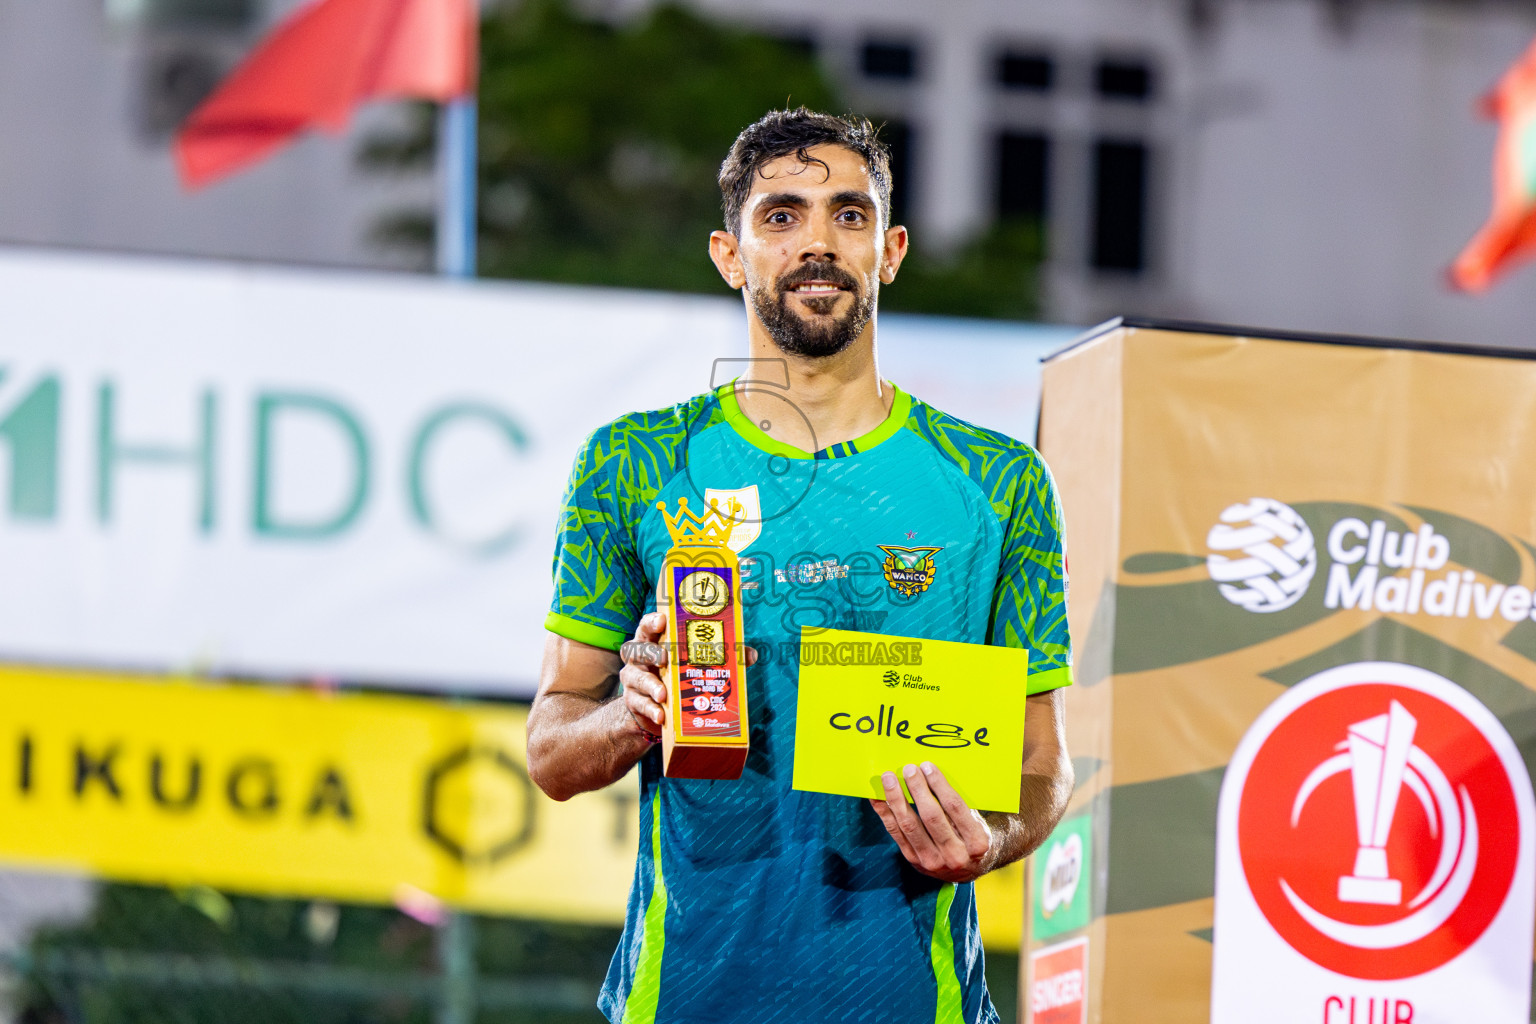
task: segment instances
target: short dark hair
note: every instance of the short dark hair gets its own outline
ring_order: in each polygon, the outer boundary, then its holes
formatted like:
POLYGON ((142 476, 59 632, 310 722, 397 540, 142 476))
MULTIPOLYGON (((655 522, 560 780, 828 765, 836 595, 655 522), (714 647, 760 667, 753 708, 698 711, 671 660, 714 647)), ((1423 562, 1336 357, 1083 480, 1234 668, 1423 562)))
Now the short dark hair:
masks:
POLYGON ((859 155, 867 163, 883 219, 888 227, 891 222, 891 179, 889 151, 878 137, 878 130, 868 119, 861 117, 841 117, 812 111, 803 107, 772 111, 740 133, 721 166, 718 177, 725 227, 730 233, 739 234, 740 217, 750 191, 753 177, 767 163, 793 153, 804 163, 820 163, 807 153, 811 147, 829 144, 843 147, 859 155))

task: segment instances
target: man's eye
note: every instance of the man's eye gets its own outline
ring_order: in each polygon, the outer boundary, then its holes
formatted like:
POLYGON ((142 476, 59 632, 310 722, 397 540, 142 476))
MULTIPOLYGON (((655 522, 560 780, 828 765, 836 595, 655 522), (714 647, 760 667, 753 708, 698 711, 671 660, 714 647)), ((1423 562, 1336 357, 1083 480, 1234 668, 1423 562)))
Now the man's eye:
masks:
POLYGON ((781 224, 789 223, 791 218, 789 214, 785 211, 775 211, 769 215, 768 220, 770 223, 781 224))
POLYGON ((838 218, 850 223, 857 223, 861 222, 865 219, 862 211, 852 209, 843 211, 838 218))

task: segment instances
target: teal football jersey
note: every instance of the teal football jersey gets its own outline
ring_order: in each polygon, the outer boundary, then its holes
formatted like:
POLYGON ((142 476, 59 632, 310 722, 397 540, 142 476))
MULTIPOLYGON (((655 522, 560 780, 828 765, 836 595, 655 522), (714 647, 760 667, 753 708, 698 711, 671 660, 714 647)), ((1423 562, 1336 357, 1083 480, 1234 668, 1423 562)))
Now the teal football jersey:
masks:
POLYGON ((616 650, 655 603, 657 577, 671 540, 658 504, 741 501, 745 520, 731 536, 740 558, 745 638, 761 656, 747 674, 751 749, 740 781, 663 779, 658 747, 641 759, 641 844, 621 941, 599 1001, 613 1022, 989 1022, 998 1019, 986 990, 972 887, 933 880, 909 866, 866 800, 793 791, 791 782, 802 627, 827 627, 898 636, 1014 646, 1030 650, 1027 690, 1034 694, 1071 683, 1061 511, 1048 469, 1031 446, 948 416, 896 389, 889 417, 868 435, 809 453, 770 438, 771 417, 801 415, 775 388, 752 386, 770 420, 748 421, 730 385, 669 409, 626 416, 594 432, 577 458, 565 499, 554 562, 555 593, 546 628, 571 639, 616 650))

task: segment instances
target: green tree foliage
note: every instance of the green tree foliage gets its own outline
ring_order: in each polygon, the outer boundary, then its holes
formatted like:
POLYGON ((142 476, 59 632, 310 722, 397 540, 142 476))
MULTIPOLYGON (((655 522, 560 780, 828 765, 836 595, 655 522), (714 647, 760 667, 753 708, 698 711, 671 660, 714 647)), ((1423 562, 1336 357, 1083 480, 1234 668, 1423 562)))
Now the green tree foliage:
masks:
MULTIPOLYGON (((628 22, 617 24, 581 15, 565 0, 509 0, 486 10, 482 22, 479 112, 479 273, 484 276, 722 294, 726 291, 707 255, 707 234, 720 226, 717 168, 739 130, 772 108, 801 104, 826 111, 846 109, 810 54, 801 47, 751 30, 712 21, 679 6, 663 4, 628 22)), ((1037 224, 1000 225, 955 253, 937 253, 917 231, 899 281, 882 293, 882 308, 951 315, 1026 318, 1036 313, 1036 270, 1042 248, 1037 224)), ((379 169, 429 170, 436 149, 434 107, 419 105, 404 131, 372 138, 362 152, 363 165, 379 169)), ((433 237, 433 212, 422 210, 395 215, 378 227, 381 243, 409 248, 427 261, 433 237)))
MULTIPOLYGON (((524 0, 487 10, 482 26, 482 68, 479 116, 480 174, 480 271, 485 276, 703 291, 723 288, 707 255, 707 236, 721 221, 715 176, 720 162, 740 128, 784 103, 831 107, 834 98, 810 56, 776 39, 712 23, 676 6, 659 6, 631 23, 614 25, 580 16, 563 0, 524 0)), ((433 152, 431 111, 423 109, 412 133, 370 144, 364 158, 373 164, 427 161, 433 152)), ((388 226, 389 237, 423 244, 430 240, 429 216, 399 218, 388 226)))
POLYGON ((954 253, 935 256, 923 246, 921 232, 914 232, 910 252, 895 282, 880 292, 881 309, 953 316, 1028 320, 1038 315, 1037 270, 1043 255, 1043 236, 1038 224, 1028 220, 1001 222, 954 253))

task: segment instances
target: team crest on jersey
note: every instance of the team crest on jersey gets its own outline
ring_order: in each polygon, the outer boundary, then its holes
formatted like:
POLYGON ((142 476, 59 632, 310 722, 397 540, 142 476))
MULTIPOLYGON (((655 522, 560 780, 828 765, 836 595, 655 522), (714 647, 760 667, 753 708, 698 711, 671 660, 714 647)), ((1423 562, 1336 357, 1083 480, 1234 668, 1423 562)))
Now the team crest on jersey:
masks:
POLYGON ((937 571, 934 555, 944 549, 937 547, 906 547, 879 545, 880 549, 886 553, 887 557, 883 564, 884 577, 888 585, 904 596, 911 597, 926 591, 932 583, 937 571))
POLYGON ((723 510, 730 508, 733 499, 740 507, 734 516, 735 524, 727 543, 730 549, 739 554, 760 536, 762 527, 762 513, 757 484, 743 488, 735 489, 705 488, 705 503, 718 500, 718 507, 723 510))

